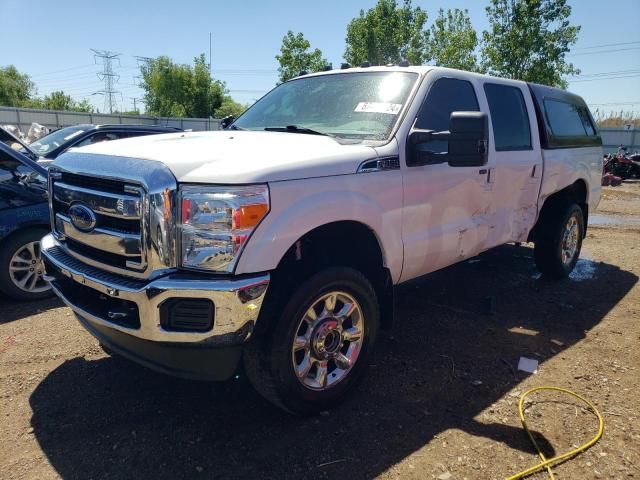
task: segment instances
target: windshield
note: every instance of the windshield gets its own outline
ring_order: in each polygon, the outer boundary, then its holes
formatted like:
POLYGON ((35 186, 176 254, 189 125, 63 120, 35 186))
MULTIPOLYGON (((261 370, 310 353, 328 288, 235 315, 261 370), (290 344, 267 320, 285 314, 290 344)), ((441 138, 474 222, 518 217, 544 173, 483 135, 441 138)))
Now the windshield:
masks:
POLYGON ((405 72, 364 72, 357 73, 331 74, 297 79, 282 84, 263 97, 240 117, 233 125, 238 128, 252 130, 293 126, 339 137, 367 140, 383 140, 387 139, 418 77, 417 73, 405 72))
POLYGON ((43 155, 55 149, 76 137, 88 129, 84 126, 72 126, 70 127, 66 127, 55 131, 41 138, 30 144, 30 148, 38 154, 43 155))

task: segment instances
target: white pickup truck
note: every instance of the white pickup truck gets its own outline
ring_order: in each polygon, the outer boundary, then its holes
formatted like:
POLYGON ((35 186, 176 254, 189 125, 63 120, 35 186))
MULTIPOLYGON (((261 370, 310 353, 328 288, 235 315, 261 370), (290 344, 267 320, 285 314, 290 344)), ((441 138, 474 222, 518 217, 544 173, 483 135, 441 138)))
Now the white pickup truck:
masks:
POLYGON ((438 67, 392 66, 342 69, 298 77, 273 89, 223 131, 167 134, 105 143, 71 151, 58 158, 48 174, 52 233, 41 240, 48 281, 86 329, 110 351, 166 373, 194 379, 225 380, 242 364, 256 389, 274 403, 293 413, 306 414, 327 409, 346 397, 366 371, 379 329, 393 324, 394 286, 510 242, 535 242, 535 262, 545 277, 564 278, 571 272, 578 258, 589 212, 600 202, 601 141, 587 106, 580 97, 558 89, 438 67))

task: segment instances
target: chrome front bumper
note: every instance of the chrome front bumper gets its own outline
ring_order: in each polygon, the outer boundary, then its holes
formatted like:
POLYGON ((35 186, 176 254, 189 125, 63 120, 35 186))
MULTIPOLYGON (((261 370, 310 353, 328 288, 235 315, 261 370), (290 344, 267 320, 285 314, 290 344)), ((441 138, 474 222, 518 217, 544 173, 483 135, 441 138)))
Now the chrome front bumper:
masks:
MULTIPOLYGON (((218 347, 240 345, 248 340, 257 321, 270 278, 268 273, 254 276, 222 279, 182 272, 174 272, 152 281, 146 281, 112 274, 83 263, 65 252, 64 247, 50 234, 41 240, 41 249, 47 272, 46 278, 57 295, 86 323, 92 324, 102 331, 114 330, 145 341, 206 347, 218 347), (165 300, 173 298, 205 298, 214 303, 213 329, 205 332, 185 331, 169 331, 162 327, 160 319, 160 307, 165 300), (125 324, 126 312, 137 310, 137 321, 135 326, 125 324), (109 310, 109 305, 114 305, 113 312, 109 310), (123 313, 122 305, 128 305, 123 313)), ((91 328, 86 329, 97 336, 91 328)))

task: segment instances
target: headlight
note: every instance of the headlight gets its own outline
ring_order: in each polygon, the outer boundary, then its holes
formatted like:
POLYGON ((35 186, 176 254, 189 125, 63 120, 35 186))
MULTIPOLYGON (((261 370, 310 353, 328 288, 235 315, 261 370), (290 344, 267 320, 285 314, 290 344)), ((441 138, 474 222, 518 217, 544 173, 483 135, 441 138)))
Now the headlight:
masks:
POLYGON ((267 185, 227 187, 187 186, 181 188, 181 217, 180 228, 181 262, 183 267, 207 270, 230 272, 250 235, 269 210, 269 194, 267 185))

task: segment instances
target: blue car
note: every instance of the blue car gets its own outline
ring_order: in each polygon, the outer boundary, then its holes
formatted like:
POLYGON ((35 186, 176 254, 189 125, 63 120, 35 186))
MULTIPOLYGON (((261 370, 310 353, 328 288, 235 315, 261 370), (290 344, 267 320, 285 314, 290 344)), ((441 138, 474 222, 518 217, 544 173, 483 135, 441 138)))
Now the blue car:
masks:
POLYGON ((27 153, 21 153, 10 146, 20 142, 0 128, 0 291, 9 297, 20 300, 33 300, 43 298, 51 294, 50 287, 43 278, 44 270, 40 253, 40 240, 50 229, 46 169, 30 158, 27 153))

